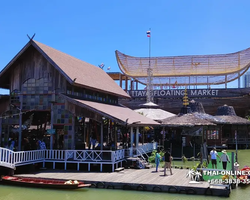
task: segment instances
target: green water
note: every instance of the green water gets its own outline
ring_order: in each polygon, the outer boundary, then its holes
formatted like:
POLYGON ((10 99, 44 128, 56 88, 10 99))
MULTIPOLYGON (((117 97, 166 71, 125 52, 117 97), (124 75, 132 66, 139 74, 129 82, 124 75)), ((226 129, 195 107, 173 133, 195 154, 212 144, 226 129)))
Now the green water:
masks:
MULTIPOLYGON (((93 189, 95 188, 82 189, 71 191, 67 190, 67 191, 52 190, 44 189, 38 189, 28 188, 9 186, 0 185, 0 200, 86 200, 99 200, 97 199, 106 200, 161 200, 199 200, 205 198, 207 200, 226 199, 231 200, 242 199, 249 199, 250 193, 250 185, 246 187, 240 187, 232 191, 229 198, 208 196, 194 195, 177 194, 161 193, 149 192, 133 191, 129 191, 106 189, 93 189)), ((250 165, 250 150, 241 150, 237 152, 240 165, 240 169, 246 165, 250 165)))

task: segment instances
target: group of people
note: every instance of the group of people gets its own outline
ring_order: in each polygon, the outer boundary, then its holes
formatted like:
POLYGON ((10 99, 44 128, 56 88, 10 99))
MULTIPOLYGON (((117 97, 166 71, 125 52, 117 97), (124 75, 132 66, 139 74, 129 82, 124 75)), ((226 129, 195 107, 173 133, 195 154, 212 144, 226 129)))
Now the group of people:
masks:
POLYGON ((171 164, 172 159, 170 149, 169 147, 164 154, 164 158, 162 158, 160 154, 160 150, 158 148, 155 158, 156 168, 156 172, 158 172, 159 164, 160 164, 160 160, 163 159, 165 161, 164 168, 164 176, 168 175, 166 173, 166 171, 168 167, 170 171, 170 175, 174 174, 172 173, 171 164))
POLYGON ((212 168, 218 169, 217 168, 217 156, 220 160, 220 162, 222 162, 223 169, 226 170, 228 161, 230 164, 230 160, 228 155, 227 154, 226 150, 222 150, 222 154, 220 157, 218 154, 215 147, 210 151, 211 160, 212 164, 212 168))
MULTIPOLYGON (((171 163, 172 159, 170 149, 169 147, 164 154, 164 155, 163 159, 162 156, 160 154, 160 150, 158 149, 156 154, 155 156, 156 172, 158 172, 158 170, 161 159, 165 161, 164 168, 164 176, 168 175, 166 173, 166 171, 168 167, 170 171, 170 175, 174 174, 172 172, 171 163)), ((227 163, 229 162, 230 164, 230 160, 228 155, 226 151, 227 150, 222 150, 222 154, 223 155, 219 156, 217 150, 216 152, 216 148, 213 148, 210 152, 211 160, 212 164, 212 168, 218 169, 217 168, 217 156, 220 160, 221 163, 222 161, 222 166, 225 171, 227 168, 227 163)))

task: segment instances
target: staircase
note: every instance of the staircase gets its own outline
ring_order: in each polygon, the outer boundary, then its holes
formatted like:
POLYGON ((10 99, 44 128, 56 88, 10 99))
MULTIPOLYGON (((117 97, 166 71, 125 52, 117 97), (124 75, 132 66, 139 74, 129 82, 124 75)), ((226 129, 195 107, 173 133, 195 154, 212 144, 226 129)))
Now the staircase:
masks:
POLYGON ((152 165, 148 163, 148 156, 146 152, 141 148, 134 148, 134 152, 132 153, 134 153, 133 157, 128 157, 127 159, 128 163, 129 161, 133 163, 134 163, 134 167, 140 169, 148 169, 152 167, 152 165))

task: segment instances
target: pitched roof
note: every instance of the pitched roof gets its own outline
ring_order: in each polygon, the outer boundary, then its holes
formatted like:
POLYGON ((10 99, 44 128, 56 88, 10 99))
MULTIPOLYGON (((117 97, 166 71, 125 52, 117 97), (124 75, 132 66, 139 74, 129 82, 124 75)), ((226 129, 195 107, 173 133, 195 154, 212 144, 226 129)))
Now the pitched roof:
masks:
POLYGON ((84 86, 88 88, 112 94, 116 96, 126 97, 128 98, 130 97, 105 71, 95 66, 74 57, 43 44, 34 40, 30 40, 25 46, 0 73, 0 78, 6 70, 15 62, 17 58, 21 56, 24 51, 31 45, 35 47, 56 69, 60 71, 71 84, 84 86))
POLYGON ((243 125, 249 125, 250 123, 250 121, 244 118, 237 116, 236 114, 233 106, 224 105, 219 107, 218 106, 217 112, 215 117, 223 120, 222 124, 226 124, 243 125))
POLYGON ((162 121, 162 125, 165 125, 171 127, 189 127, 198 126, 213 125, 217 125, 203 118, 202 116, 196 115, 196 113, 189 113, 187 114, 179 115, 167 118, 162 121))
POLYGON ((82 100, 71 98, 65 95, 59 94, 68 101, 76 105, 87 109, 100 114, 101 115, 105 117, 110 118, 116 121, 124 124, 126 123, 131 126, 156 125, 160 125, 160 124, 153 120, 142 115, 137 113, 129 108, 121 106, 112 105, 101 103, 83 100, 82 100))
POLYGON ((223 121, 219 123, 221 124, 227 124, 242 125, 250 125, 250 121, 244 118, 238 116, 232 115, 216 115, 218 116, 214 116, 218 119, 224 120, 223 121))
POLYGON ((171 113, 161 109, 155 108, 142 108, 138 109, 134 110, 134 111, 143 115, 144 116, 154 120, 157 121, 161 122, 164 119, 169 117, 176 116, 175 114, 171 113))

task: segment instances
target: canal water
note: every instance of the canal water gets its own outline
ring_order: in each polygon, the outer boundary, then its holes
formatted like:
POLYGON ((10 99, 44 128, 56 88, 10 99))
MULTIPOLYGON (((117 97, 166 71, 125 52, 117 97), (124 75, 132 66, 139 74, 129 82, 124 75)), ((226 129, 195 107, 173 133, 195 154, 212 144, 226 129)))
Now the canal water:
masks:
MULTIPOLYGON (((106 189, 97 189, 91 188, 75 190, 74 191, 70 190, 63 191, 44 189, 37 189, 21 187, 10 186, 0 185, 0 200, 95 200, 99 199, 104 200, 167 200, 199 200, 204 198, 204 197, 208 200, 226 199, 231 200, 242 199, 249 199, 250 195, 250 185, 245 187, 239 187, 236 189, 232 190, 231 194, 229 198, 222 197, 206 196, 196 195, 174 194, 165 193, 149 192, 133 191, 129 191, 106 189)), ((238 157, 240 165, 240 169, 246 165, 250 166, 250 150, 238 150, 238 157)), ((185 176, 181 178, 186 178, 185 176)))

